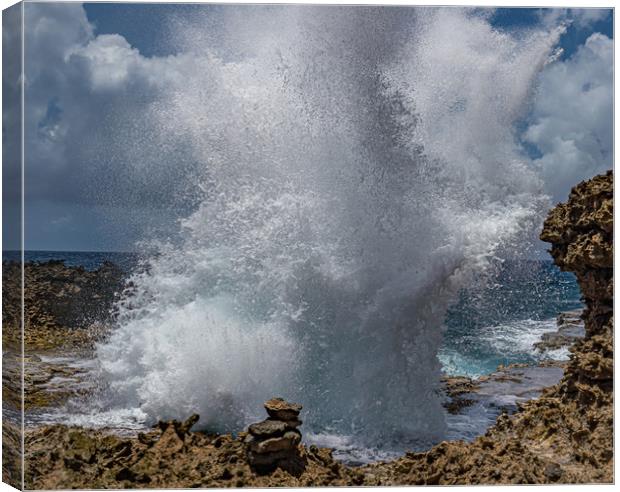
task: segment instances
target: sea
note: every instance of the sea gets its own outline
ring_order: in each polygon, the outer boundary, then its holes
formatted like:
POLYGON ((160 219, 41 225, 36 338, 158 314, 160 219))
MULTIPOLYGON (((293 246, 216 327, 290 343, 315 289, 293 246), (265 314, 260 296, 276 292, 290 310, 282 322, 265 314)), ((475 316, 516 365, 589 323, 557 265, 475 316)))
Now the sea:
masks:
MULTIPOLYGON (((457 301, 448 310, 445 321, 443 343, 438 356, 446 375, 477 377, 493 372, 498 366, 519 363, 534 363, 545 357, 564 359, 569 355, 566 349, 542 355, 532 347, 543 333, 556 330, 556 318, 559 313, 584 307, 574 274, 563 272, 549 260, 523 260, 518 261, 506 261, 491 279, 470 290, 462 290, 457 301)), ((113 262, 128 273, 139 266, 143 257, 140 253, 126 252, 29 251, 25 251, 25 262, 44 262, 52 260, 61 260, 68 266, 76 266, 91 270, 97 269, 106 261, 113 262)), ((20 251, 3 251, 3 261, 20 261, 20 251)))
MULTIPOLYGON (((494 274, 462 291, 447 312, 443 328, 443 340, 437 356, 446 376, 465 376, 476 378, 493 372, 501 365, 520 363, 535 364, 545 359, 565 360, 569 357, 567 348, 541 353, 532 346, 544 333, 557 330, 557 314, 583 307, 575 277, 570 273, 560 271, 551 261, 539 260, 504 261, 494 274)), ((523 384, 488 382, 477 395, 475 403, 457 415, 446 414, 447 430, 444 438, 470 440, 483 433, 505 408, 515 408, 518 401, 537 395, 529 389, 545 387, 557 383, 563 371, 558 367, 534 368, 522 370, 518 378, 524 380, 523 384)), ((350 464, 361 464, 395 457, 407 449, 425 449, 434 442, 423 442, 419 444, 401 443, 387 447, 360 444, 356 437, 340 431, 309 430, 303 435, 306 443, 332 447, 336 457, 350 464)), ((121 432, 134 432, 149 424, 140 408, 127 407, 93 414, 82 410, 68 414, 63 410, 30 415, 31 423, 52 423, 60 420, 79 425, 116 428, 121 432)), ((129 274, 136 268, 141 268, 143 257, 139 253, 102 252, 26 251, 24 259, 28 262, 64 261, 66 265, 95 270, 107 261, 115 263, 129 274)), ((13 251, 3 251, 3 261, 18 261, 21 253, 13 251)), ((74 360, 73 365, 93 365, 94 361, 74 360)))

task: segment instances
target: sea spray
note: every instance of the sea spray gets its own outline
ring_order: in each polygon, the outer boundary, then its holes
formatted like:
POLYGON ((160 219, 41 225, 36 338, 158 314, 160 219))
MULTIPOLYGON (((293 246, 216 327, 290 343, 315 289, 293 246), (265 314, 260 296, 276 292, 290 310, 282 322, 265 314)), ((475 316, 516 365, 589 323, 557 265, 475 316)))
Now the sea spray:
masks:
POLYGON ((462 9, 415 9, 306 7, 232 8, 175 28, 183 56, 193 56, 193 70, 152 105, 149 117, 165 138, 176 135, 188 143, 198 165, 192 181, 202 189, 201 204, 180 223, 178 237, 160 245, 145 271, 132 275, 133 292, 119 303, 119 320, 113 333, 97 350, 104 393, 100 401, 109 409, 138 409, 151 422, 161 418, 180 418, 198 411, 201 425, 214 430, 238 430, 260 416, 262 402, 275 395, 303 403, 305 428, 312 432, 354 436, 359 443, 431 443, 445 435, 445 419, 437 389, 441 369, 437 357, 446 309, 475 273, 479 275, 493 258, 506 252, 536 224, 544 199, 540 183, 515 139, 514 126, 527 104, 538 71, 549 58, 560 33, 533 32, 519 38, 493 30, 484 17, 462 9))

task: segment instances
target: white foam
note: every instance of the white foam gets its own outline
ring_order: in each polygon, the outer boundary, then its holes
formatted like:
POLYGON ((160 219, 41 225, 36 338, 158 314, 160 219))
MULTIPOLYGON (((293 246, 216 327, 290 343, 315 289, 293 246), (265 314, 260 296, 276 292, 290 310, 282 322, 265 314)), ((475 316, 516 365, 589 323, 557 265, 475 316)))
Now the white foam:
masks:
POLYGON ((464 375, 475 378, 483 375, 495 369, 495 367, 487 367, 487 360, 503 359, 505 363, 520 362, 531 362, 545 360, 567 360, 570 353, 567 347, 539 352, 535 345, 544 334, 557 331, 557 320, 554 318, 545 320, 524 319, 483 327, 476 330, 474 343, 479 352, 472 355, 459 352, 458 344, 451 348, 442 347, 439 354, 439 358, 444 372, 451 375, 464 375))
POLYGON ((537 223, 544 200, 540 183, 513 137, 514 124, 528 100, 535 77, 559 35, 534 33, 518 38, 494 31, 484 19, 461 9, 420 10, 273 8, 251 17, 225 14, 215 36, 199 18, 192 26, 181 26, 180 47, 195 57, 195 70, 156 102, 149 117, 168 139, 177 136, 201 164, 195 178, 205 192, 199 208, 182 221, 178 237, 160 245, 147 273, 135 274, 136 295, 121 302, 119 326, 113 336, 97 350, 108 410, 142 411, 149 421, 200 412, 200 425, 223 430, 237 428, 262 414, 260 402, 277 395, 303 402, 306 431, 320 433, 327 429, 374 443, 389 438, 437 440, 447 430, 437 388, 441 371, 437 357, 444 314, 457 291, 496 257, 522 241, 537 223))
POLYGON ((557 330, 557 324, 555 319, 543 320, 537 320, 526 319, 489 327, 482 330, 482 339, 493 347, 499 354, 516 354, 521 353, 534 354, 536 350, 534 344, 541 340, 541 336, 545 333, 552 332, 557 330))

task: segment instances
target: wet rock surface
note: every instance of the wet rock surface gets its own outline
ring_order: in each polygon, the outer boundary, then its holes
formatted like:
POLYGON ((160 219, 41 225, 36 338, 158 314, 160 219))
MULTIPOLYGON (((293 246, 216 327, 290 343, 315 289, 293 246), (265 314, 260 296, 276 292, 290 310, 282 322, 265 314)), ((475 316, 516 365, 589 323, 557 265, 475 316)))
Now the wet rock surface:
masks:
POLYGON ((473 405, 475 401, 472 395, 477 392, 480 386, 477 380, 464 376, 444 376, 442 379, 443 390, 447 397, 444 406, 449 413, 454 414, 458 414, 462 409, 473 405))
POLYGON ((2 292, 3 394, 3 477, 11 483, 19 485, 21 481, 21 460, 17 451, 21 448, 21 412, 62 405, 70 398, 88 393, 93 383, 85 378, 87 369, 80 363, 91 354, 94 342, 101 339, 109 329, 107 322, 114 317, 112 306, 124 286, 124 273, 112 263, 104 263, 98 270, 90 271, 77 267, 68 267, 58 260, 40 263, 25 263, 24 268, 24 356, 22 356, 21 305, 21 264, 16 262, 3 262, 2 275, 3 288, 2 292), (23 386, 24 394, 22 399, 22 365, 24 369, 23 386))
POLYGON ((541 341, 534 344, 537 350, 544 352, 550 351, 572 346, 577 341, 585 337, 585 327, 582 318, 583 310, 576 310, 562 313, 558 316, 557 325, 558 327, 557 331, 542 334, 541 341))
POLYGON ((500 366, 492 373, 473 380, 467 377, 445 378, 445 391, 449 398, 444 405, 448 412, 454 415, 460 413, 466 408, 481 402, 487 411, 513 413, 518 409, 520 404, 537 397, 548 387, 556 383, 562 378, 565 362, 557 361, 544 361, 537 365, 519 364, 512 364, 508 366, 500 366))
MULTIPOLYGON (((558 384, 569 361, 550 359, 545 359, 536 364, 511 364, 507 366, 500 365, 494 372, 474 379, 466 376, 446 376, 442 378, 442 388, 447 398, 443 405, 450 414, 457 415, 467 408, 484 401, 484 406, 511 413, 517 410, 520 403, 537 397, 548 387, 558 384)), ((572 346, 575 342, 584 338, 585 334, 584 323, 582 317, 583 309, 561 312, 557 317, 557 331, 548 332, 541 335, 541 340, 532 344, 534 348, 542 353, 572 346)))
POLYGON ((87 394, 92 388, 93 382, 88 379, 89 368, 82 362, 70 357, 56 357, 32 354, 27 354, 22 360, 21 354, 6 353, 3 374, 4 403, 18 409, 21 404, 21 383, 22 361, 24 370, 24 409, 27 411, 31 409, 53 406, 58 406, 66 402, 69 397, 87 394))

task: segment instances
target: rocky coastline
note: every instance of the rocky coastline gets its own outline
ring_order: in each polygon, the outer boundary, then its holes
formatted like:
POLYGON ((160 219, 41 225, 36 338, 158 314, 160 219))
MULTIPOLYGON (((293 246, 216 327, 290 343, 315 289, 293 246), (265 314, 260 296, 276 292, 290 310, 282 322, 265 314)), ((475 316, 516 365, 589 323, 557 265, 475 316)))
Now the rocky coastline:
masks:
MULTIPOLYGON (((124 286, 124 275, 121 269, 111 262, 105 262, 97 270, 89 271, 81 267, 68 267, 61 261, 52 260, 44 263, 28 262, 24 263, 24 324, 25 344, 27 349, 43 351, 62 347, 76 349, 89 344, 98 337, 93 331, 107 322, 113 315, 113 307, 124 286)), ((4 345, 13 347, 21 344, 20 334, 21 308, 21 264, 17 262, 4 262, 2 278, 3 286, 3 303, 2 316, 4 345)))
POLYGON ((24 356, 22 359, 21 317, 21 264, 17 262, 3 262, 2 275, 2 328, 3 358, 2 365, 3 417, 2 429, 3 439, 3 480, 19 488, 21 480, 21 412, 62 405, 70 398, 88 391, 84 379, 87 369, 66 364, 66 359, 92 353, 94 342, 101 339, 109 329, 109 323, 114 316, 113 305, 125 285, 124 273, 114 264, 107 262, 95 271, 89 271, 81 267, 68 267, 61 261, 29 262, 24 264, 24 356), (22 399, 22 362, 24 369, 24 390, 22 399))
MULTIPOLYGON (((566 363, 548 362, 545 367, 564 373, 559 383, 543 389, 524 383, 528 389, 512 410, 503 412, 485 434, 470 441, 444 441, 425 452, 407 453, 396 460, 349 467, 334 458, 333 450, 301 444, 301 407, 281 400, 266 401, 267 419, 235 434, 219 435, 191 431, 199 416, 190 416, 184 421, 161 422, 151 430, 126 438, 107 431, 57 425, 39 426, 26 431, 25 487, 31 489, 84 488, 261 487, 416 485, 540 483, 613 483, 613 176, 611 172, 575 186, 567 202, 552 209, 540 237, 551 244, 550 254, 561 269, 576 273, 586 307, 583 313, 564 313, 558 320, 558 331, 545 335, 536 347, 542 352, 570 345, 571 357, 566 363)), ((40 357, 40 353, 64 354, 91 349, 93 340, 105 335, 106 323, 113 318, 112 305, 124 286, 123 274, 110 263, 91 273, 52 262, 26 265, 26 393, 26 408, 61 404, 73 391, 41 391, 60 374, 62 380, 80 376, 61 364, 40 357)), ((3 340, 6 346, 3 367, 4 404, 20 408, 19 385, 14 384, 19 366, 19 287, 14 263, 3 265, 3 340)), ((489 384, 517 384, 529 378, 528 366, 512 365, 476 381, 465 378, 444 378, 447 411, 457 413, 470 405, 489 384)), ((18 485, 21 473, 11 446, 18 446, 19 433, 14 422, 3 420, 3 479, 18 485)))

